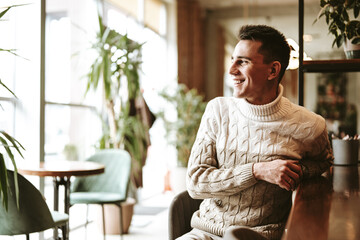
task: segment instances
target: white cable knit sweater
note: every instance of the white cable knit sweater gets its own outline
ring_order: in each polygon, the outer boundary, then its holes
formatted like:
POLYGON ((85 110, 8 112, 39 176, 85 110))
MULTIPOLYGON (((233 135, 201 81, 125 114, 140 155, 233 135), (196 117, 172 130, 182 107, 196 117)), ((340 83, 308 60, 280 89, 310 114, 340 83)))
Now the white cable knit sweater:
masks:
POLYGON ((198 211, 194 213, 191 223, 193 227, 221 236, 228 227, 233 225, 248 226, 259 232, 270 239, 280 239, 291 207, 291 192, 283 189, 276 185, 263 181, 257 181, 254 177, 252 171, 252 163, 270 161, 277 159, 291 160, 300 160, 305 177, 322 174, 330 165, 333 159, 324 118, 294 104, 282 96, 283 88, 280 84, 280 93, 276 100, 266 105, 251 105, 245 99, 220 97, 209 102, 205 111, 190 158, 187 173, 187 189, 192 197, 198 199, 204 199, 198 211))

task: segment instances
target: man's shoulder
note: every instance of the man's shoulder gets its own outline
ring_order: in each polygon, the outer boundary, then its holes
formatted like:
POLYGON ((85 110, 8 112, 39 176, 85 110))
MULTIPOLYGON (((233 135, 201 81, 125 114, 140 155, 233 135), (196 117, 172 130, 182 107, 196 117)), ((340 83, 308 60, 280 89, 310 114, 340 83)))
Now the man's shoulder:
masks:
POLYGON ((292 103, 292 110, 289 115, 290 116, 289 120, 294 123, 301 125, 301 129, 311 132, 316 136, 320 135, 326 128, 326 124, 325 120, 321 115, 317 114, 302 106, 297 105, 292 103))
POLYGON ((302 120, 304 121, 317 122, 321 122, 325 123, 325 119, 320 115, 302 106, 298 105, 292 103, 292 107, 293 111, 292 114, 298 117, 302 120))

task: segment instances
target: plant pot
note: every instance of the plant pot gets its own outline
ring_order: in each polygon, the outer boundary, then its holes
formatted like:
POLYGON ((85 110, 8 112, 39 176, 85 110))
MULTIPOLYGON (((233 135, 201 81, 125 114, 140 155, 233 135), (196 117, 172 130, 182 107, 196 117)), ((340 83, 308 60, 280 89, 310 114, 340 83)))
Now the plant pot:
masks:
POLYGON ((186 190, 186 176, 187 168, 185 167, 175 167, 171 170, 170 177, 170 184, 172 191, 176 194, 186 190))
MULTIPOLYGON (((105 229, 105 233, 108 235, 119 235, 120 233, 119 212, 119 207, 114 204, 106 204, 104 205, 105 225, 106 223, 105 229)), ((122 217, 123 233, 126 234, 128 233, 134 211, 134 206, 136 202, 134 198, 128 198, 125 202, 121 203, 122 209, 122 217)), ((98 217, 96 218, 97 224, 102 233, 103 231, 102 226, 102 214, 101 207, 99 207, 98 210, 98 217)))
POLYGON ((360 44, 352 44, 351 41, 346 39, 344 43, 344 51, 347 59, 360 59, 360 44))
POLYGON ((334 159, 334 165, 358 165, 359 153, 359 147, 360 141, 358 140, 348 140, 336 139, 332 139, 332 143, 334 159))

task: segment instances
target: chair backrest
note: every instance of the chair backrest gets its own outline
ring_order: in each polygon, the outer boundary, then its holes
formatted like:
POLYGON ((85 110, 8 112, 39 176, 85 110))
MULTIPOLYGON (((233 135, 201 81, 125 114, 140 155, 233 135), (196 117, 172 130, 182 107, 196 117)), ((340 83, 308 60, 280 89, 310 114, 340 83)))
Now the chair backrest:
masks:
POLYGON ((89 161, 100 163, 105 166, 105 172, 102 174, 92 176, 82 177, 77 177, 72 184, 72 192, 107 192, 118 193, 122 195, 126 200, 130 180, 131 166, 131 156, 127 151, 119 149, 108 149, 104 150, 100 150, 86 160, 89 161))
POLYGON ((6 210, 2 203, 0 206, 0 235, 10 235, 27 234, 35 232, 40 232, 55 226, 52 216, 46 203, 42 195, 36 187, 20 174, 17 174, 18 178, 19 194, 19 209, 17 206, 14 183, 14 173, 12 170, 8 170, 9 193, 8 196, 8 209, 6 210))
POLYGON ((174 197, 169 208, 169 218, 168 227, 169 240, 173 240, 188 232, 192 229, 190 224, 191 222, 191 218, 194 212, 199 209, 200 203, 201 205, 202 200, 196 199, 191 198, 187 191, 183 191, 174 197))

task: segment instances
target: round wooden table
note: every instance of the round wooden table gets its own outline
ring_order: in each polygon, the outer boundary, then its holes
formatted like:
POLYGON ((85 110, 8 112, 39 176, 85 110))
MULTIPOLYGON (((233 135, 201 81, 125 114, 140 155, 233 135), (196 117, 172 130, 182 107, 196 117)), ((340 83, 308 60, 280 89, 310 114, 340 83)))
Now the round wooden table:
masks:
MULTIPOLYGON (((56 161, 43 162, 35 164, 34 163, 30 164, 26 163, 18 165, 18 173, 25 175, 33 175, 42 177, 46 177, 48 176, 53 177, 54 195, 54 210, 58 212, 59 204, 59 186, 62 185, 64 186, 64 212, 69 214, 70 202, 70 178, 73 176, 86 176, 104 173, 105 169, 104 165, 98 163, 87 161, 74 161, 54 160, 56 161)), ((66 229, 66 239, 68 239, 69 234, 69 227, 67 224, 66 229)), ((54 237, 57 236, 57 230, 54 230, 54 237)))
POLYGON ((29 164, 25 163, 18 166, 18 169, 21 174, 32 175, 43 177, 47 176, 58 177, 84 176, 99 174, 104 173, 105 166, 98 163, 87 161, 73 161, 57 160, 55 161, 43 162, 36 164, 29 164))

